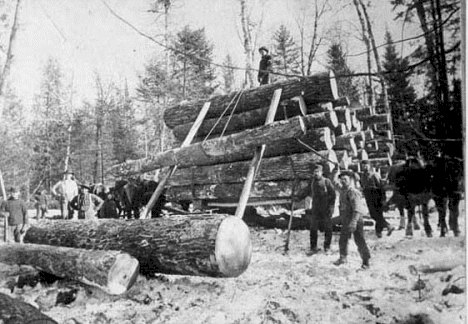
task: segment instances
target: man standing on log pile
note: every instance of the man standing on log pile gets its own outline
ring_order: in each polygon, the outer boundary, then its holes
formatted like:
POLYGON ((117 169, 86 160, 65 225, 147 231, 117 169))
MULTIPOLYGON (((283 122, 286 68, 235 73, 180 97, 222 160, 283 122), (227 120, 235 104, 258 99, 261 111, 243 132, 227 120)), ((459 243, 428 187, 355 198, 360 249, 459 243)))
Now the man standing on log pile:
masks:
POLYGON ((340 195, 340 213, 341 229, 339 243, 340 256, 338 260, 333 263, 337 266, 347 263, 348 246, 348 242, 352 234, 362 260, 362 269, 368 269, 369 267, 370 252, 366 243, 364 233, 364 227, 363 216, 365 212, 365 209, 361 194, 355 187, 355 182, 358 177, 354 172, 346 170, 339 173, 339 168, 337 167, 334 172, 334 182, 340 195))
POLYGON ((385 194, 384 183, 380 177, 380 175, 375 172, 371 171, 369 160, 365 160, 361 162, 363 171, 360 183, 371 218, 375 221, 375 231, 378 238, 381 238, 383 229, 387 227, 387 235, 390 236, 395 228, 386 221, 383 215, 385 200, 385 194))
POLYGON ((61 207, 61 215, 62 219, 76 219, 76 215, 75 211, 71 208, 70 203, 73 198, 78 195, 78 187, 77 183, 73 180, 73 173, 70 169, 64 172, 64 179, 58 182, 52 187, 51 191, 54 196, 59 196, 61 207))
POLYGON ((317 247, 318 230, 325 233, 324 248, 325 254, 330 248, 332 237, 332 226, 331 219, 334 212, 336 193, 333 185, 331 181, 323 176, 323 166, 318 164, 313 167, 314 177, 310 187, 309 197, 311 197, 312 203, 312 208, 308 210, 306 205, 306 218, 308 219, 310 228, 310 242, 311 250, 306 254, 309 255, 315 254, 320 251, 317 247))
POLYGON ((89 186, 82 183, 79 195, 74 197, 70 203, 71 207, 76 210, 78 210, 78 219, 93 220, 97 219, 96 214, 103 205, 104 201, 96 195, 89 193, 89 186))
POLYGON ((269 84, 270 82, 270 77, 269 75, 272 68, 272 57, 267 53, 269 52, 267 48, 263 46, 259 48, 259 52, 261 55, 261 59, 259 65, 259 70, 257 79, 261 86, 262 85, 269 84))
POLYGON ((9 191, 11 197, 7 200, 2 202, 0 206, 0 211, 3 217, 8 217, 8 234, 9 242, 12 243, 13 241, 19 243, 23 243, 23 238, 26 231, 28 227, 29 221, 27 214, 27 208, 25 202, 20 199, 20 191, 16 188, 11 188, 9 191))

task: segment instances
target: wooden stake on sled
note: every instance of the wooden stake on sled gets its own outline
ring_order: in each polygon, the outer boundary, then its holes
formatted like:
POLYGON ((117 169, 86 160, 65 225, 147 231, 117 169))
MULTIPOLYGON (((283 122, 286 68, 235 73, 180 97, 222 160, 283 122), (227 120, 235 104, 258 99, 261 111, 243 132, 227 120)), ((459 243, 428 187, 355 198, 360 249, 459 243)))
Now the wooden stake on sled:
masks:
MULTIPOLYGON (((169 170, 159 183, 156 189, 152 195, 149 201, 141 213, 141 218, 147 218, 156 201, 158 200, 162 193, 167 182, 177 169, 177 165, 169 167, 169 170)), ((190 145, 197 132, 203 121, 209 109, 211 102, 206 102, 202 108, 183 143, 182 142, 181 147, 185 147, 190 145)))
MULTIPOLYGON (((266 145, 262 145, 256 149, 255 153, 250 165, 239 201, 239 203, 235 213, 235 216, 242 219, 249 197, 252 185, 266 147, 266 145)), ((282 91, 282 89, 280 88, 274 91, 269 108, 267 116, 265 121, 265 125, 271 124, 274 120, 279 103, 282 91)))
MULTIPOLYGON (((6 191, 5 189, 3 177, 1 170, 0 173, 0 187, 4 201, 8 200, 7 199, 6 191)), ((8 226, 8 217, 5 216, 4 219, 4 242, 8 242, 8 237, 9 231, 8 226)))

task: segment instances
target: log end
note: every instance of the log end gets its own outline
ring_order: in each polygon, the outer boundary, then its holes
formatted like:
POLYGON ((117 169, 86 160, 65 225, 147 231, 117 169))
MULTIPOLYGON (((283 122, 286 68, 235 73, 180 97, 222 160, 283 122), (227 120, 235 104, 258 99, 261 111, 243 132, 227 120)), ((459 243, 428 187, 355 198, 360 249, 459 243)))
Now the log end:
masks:
POLYGON ((122 253, 116 256, 115 261, 110 270, 108 276, 108 285, 105 289, 107 293, 114 295, 119 295, 124 293, 133 286, 138 276, 139 272, 139 261, 135 258, 126 253, 122 253))
POLYGON ((243 220, 237 217, 231 216, 223 220, 220 225, 217 233, 215 245, 215 258, 221 274, 226 277, 236 277, 243 273, 247 268, 251 260, 252 246, 249 229, 243 220))

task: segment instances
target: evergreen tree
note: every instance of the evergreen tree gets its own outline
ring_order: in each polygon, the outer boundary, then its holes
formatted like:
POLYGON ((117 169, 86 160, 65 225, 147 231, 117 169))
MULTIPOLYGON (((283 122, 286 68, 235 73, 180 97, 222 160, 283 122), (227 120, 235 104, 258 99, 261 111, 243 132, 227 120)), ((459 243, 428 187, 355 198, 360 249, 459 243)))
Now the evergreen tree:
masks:
POLYGON ((335 41, 330 47, 327 52, 327 56, 328 68, 334 71, 335 75, 337 79, 337 84, 339 96, 347 96, 351 102, 351 103, 355 103, 359 102, 359 93, 358 89, 353 80, 352 74, 354 73, 348 65, 346 58, 346 54, 343 49, 341 44, 335 41))
MULTIPOLYGON (((273 69, 278 72, 282 74, 295 75, 301 75, 300 56, 300 48, 296 44, 288 29, 284 25, 280 25, 278 29, 274 34, 273 38, 274 42, 273 49, 273 69)), ((275 79, 284 79, 287 77, 278 75, 275 79)))
POLYGON ((195 30, 191 30, 189 26, 185 26, 176 36, 173 46, 175 49, 172 54, 172 78, 178 81, 178 86, 175 93, 176 98, 180 100, 192 100, 200 98, 206 98, 210 96, 215 89, 214 83, 215 77, 214 70, 210 63, 212 59, 213 45, 207 40, 204 28, 195 30))
POLYGON ((235 88, 235 80, 234 69, 229 67, 234 66, 234 64, 232 58, 230 54, 227 54, 224 61, 223 65, 224 65, 223 69, 224 89, 226 93, 228 93, 232 92, 235 88))
POLYGON ((408 58, 401 58, 397 52, 390 33, 387 31, 385 36, 386 44, 383 66, 386 73, 384 76, 386 82, 393 123, 394 131, 397 134, 403 134, 403 129, 400 125, 408 120, 408 117, 413 118, 415 114, 415 108, 416 94, 415 89, 411 85, 409 79, 411 75, 412 71, 408 70, 409 62, 408 58))

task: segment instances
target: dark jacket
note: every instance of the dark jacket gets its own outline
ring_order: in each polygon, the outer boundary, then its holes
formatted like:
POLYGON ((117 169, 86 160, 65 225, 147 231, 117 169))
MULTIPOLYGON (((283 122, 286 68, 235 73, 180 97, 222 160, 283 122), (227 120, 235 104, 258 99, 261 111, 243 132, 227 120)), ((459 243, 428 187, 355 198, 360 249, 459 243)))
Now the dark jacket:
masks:
POLYGON ((8 222, 10 226, 24 224, 28 224, 29 220, 27 214, 27 209, 26 205, 22 200, 10 198, 9 200, 3 201, 0 207, 0 211, 4 214, 9 213, 8 222))

